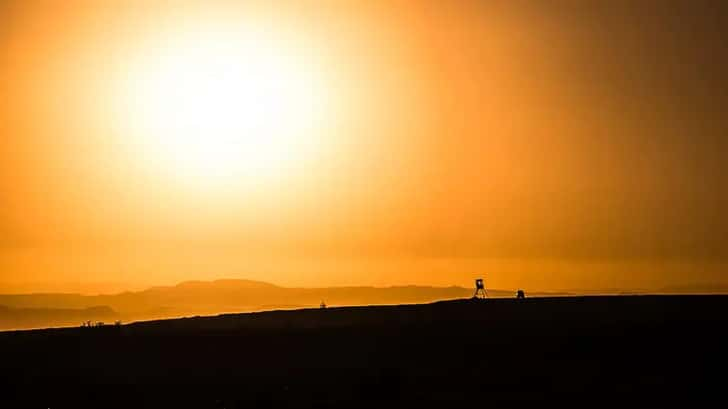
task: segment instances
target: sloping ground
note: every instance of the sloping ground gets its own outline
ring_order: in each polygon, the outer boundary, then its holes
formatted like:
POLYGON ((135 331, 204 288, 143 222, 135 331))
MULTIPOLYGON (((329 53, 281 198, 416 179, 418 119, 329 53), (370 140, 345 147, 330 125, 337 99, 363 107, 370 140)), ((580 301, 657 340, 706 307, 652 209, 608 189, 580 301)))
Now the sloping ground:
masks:
POLYGON ((691 408, 712 402, 723 408, 728 401, 723 389, 725 381, 728 296, 628 296, 624 297, 575 297, 569 298, 464 300, 417 305, 279 311, 148 322, 108 328, 42 330, 0 334, 0 350, 4 354, 0 382, 9 392, 0 395, 0 407, 394 407, 531 406, 544 403, 561 406, 664 407, 681 403, 691 408))
MULTIPOLYGON (((330 306, 422 303, 467 297, 473 295, 473 290, 459 287, 398 286, 392 287, 340 287, 318 288, 285 288, 262 282, 246 280, 219 280, 210 282, 190 281, 167 287, 155 287, 139 292, 129 292, 111 295, 88 296, 76 294, 40 294, 0 295, 0 305, 16 308, 12 326, 0 319, 0 330, 39 327, 57 326, 66 323, 75 326, 81 321, 98 319, 94 314, 83 314, 83 310, 97 306, 108 306, 118 314, 117 318, 127 322, 131 321, 199 315, 210 315, 228 312, 246 312, 270 309, 286 309, 318 306, 323 299, 330 306), (40 309, 71 310, 67 318, 49 314, 47 321, 39 320, 37 314, 31 314, 25 322, 20 310, 28 311, 40 309), (81 309, 81 314, 75 313, 81 309)), ((495 297, 514 297, 515 291, 491 290, 488 295, 495 297)))
MULTIPOLYGON (((204 309, 218 307, 255 307, 273 304, 318 305, 322 299, 333 305, 341 305, 430 302, 434 300, 460 298, 472 295, 473 289, 457 287, 404 286, 382 287, 347 287, 293 288, 281 287, 266 283, 247 280, 219 280, 210 282, 194 281, 181 283, 175 286, 155 287, 142 291, 107 295, 53 294, 20 294, 0 295, 0 305, 18 308, 66 308, 77 309, 106 304, 117 311, 129 313, 154 311, 161 308, 181 309, 195 307, 204 309)), ((493 290, 491 295, 512 297, 516 292, 493 290)))

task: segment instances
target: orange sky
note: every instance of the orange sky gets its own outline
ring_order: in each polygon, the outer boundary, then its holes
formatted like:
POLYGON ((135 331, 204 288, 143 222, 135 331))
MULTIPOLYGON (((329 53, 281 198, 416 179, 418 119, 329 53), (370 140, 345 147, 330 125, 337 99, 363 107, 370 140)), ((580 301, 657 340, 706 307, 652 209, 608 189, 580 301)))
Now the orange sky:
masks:
MULTIPOLYGON (((485 275, 491 287, 538 289, 644 287, 727 282, 728 223, 725 181, 728 125, 722 110, 726 103, 724 27, 705 1, 690 4, 615 2, 600 5, 563 0, 547 7, 536 1, 472 2, 290 2, 287 6, 229 2, 45 2, 5 1, 0 6, 0 289, 104 291, 197 279, 239 277, 299 286, 420 284, 469 285, 474 276, 485 275), (283 101, 303 82, 303 101, 291 110, 314 109, 321 118, 289 131, 308 143, 282 155, 278 146, 240 158, 235 166, 260 158, 266 168, 241 168, 223 183, 184 160, 186 152, 174 145, 180 126, 201 125, 207 135, 217 131, 228 106, 212 106, 215 124, 192 122, 171 108, 149 106, 149 78, 170 78, 172 91, 191 89, 176 78, 196 78, 204 61, 171 58, 172 71, 161 70, 167 54, 218 56, 220 43, 235 42, 240 28, 255 27, 252 50, 237 57, 244 63, 265 58, 286 61, 273 81, 296 82, 281 93, 283 101), (164 128, 139 128, 140 117, 166 109, 164 128)), ((291 111, 277 112, 274 126, 293 123, 291 111)), ((254 117, 257 99, 232 113, 254 117)), ((193 107, 206 108, 193 93, 193 107)))

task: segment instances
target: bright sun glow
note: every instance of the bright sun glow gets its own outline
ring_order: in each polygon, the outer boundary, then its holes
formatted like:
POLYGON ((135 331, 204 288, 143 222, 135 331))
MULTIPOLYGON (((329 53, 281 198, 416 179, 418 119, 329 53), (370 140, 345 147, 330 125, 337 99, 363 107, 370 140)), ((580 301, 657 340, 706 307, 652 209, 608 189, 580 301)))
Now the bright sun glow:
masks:
POLYGON ((125 92, 133 98, 133 132, 145 156, 152 158, 168 173, 179 179, 208 186, 259 183, 284 175, 287 170, 310 157, 317 144, 316 131, 323 119, 326 88, 321 80, 320 71, 308 57, 295 52, 294 46, 287 49, 283 39, 273 38, 266 31, 234 30, 196 31, 172 37, 141 58, 139 69, 130 77, 130 87, 125 92))

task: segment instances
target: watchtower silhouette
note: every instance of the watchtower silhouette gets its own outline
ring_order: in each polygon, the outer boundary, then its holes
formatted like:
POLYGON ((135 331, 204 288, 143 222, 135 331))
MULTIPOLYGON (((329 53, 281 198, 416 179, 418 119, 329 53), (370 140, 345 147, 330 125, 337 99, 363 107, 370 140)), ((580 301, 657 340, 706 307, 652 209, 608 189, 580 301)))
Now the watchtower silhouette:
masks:
POLYGON ((484 299, 488 297, 487 294, 487 290, 485 289, 484 280, 481 278, 479 278, 475 280, 475 292, 473 298, 477 298, 484 299))

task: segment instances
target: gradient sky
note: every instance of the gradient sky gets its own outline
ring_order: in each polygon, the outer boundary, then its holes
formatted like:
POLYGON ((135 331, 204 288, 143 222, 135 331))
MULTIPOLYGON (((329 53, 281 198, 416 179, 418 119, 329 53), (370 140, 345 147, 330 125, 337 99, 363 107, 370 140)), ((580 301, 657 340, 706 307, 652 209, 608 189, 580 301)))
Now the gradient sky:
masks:
POLYGON ((299 286, 423 284, 469 285, 473 277, 484 275, 490 287, 538 289, 593 288, 646 288, 728 282, 728 190, 723 176, 728 173, 728 81, 727 18, 722 1, 564 1, 289 2, 272 7, 263 2, 145 2, 7 1, 0 2, 0 277, 0 291, 107 291, 188 280, 239 277, 299 286), (262 27, 260 44, 277 44, 275 52, 292 61, 290 73, 311 72, 317 77, 315 96, 327 96, 322 121, 306 131, 316 150, 290 158, 276 175, 247 176, 221 186, 199 176, 194 184, 182 164, 173 165, 130 134, 144 99, 131 84, 153 71, 159 54, 169 47, 184 49, 192 39, 218 27, 262 27))

